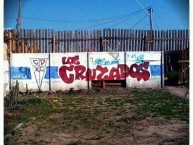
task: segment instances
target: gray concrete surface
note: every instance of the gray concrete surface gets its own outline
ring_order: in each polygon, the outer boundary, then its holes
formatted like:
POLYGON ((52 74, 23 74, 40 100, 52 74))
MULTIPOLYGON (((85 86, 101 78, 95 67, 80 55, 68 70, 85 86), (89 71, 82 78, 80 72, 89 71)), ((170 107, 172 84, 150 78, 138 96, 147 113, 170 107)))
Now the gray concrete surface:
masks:
MULTIPOLYGON (((170 92, 170 93, 179 97, 185 98, 185 94, 186 94, 187 88, 186 88, 182 86, 166 86, 165 89, 170 92)), ((187 95, 186 95, 186 99, 189 99, 189 91, 187 95)))

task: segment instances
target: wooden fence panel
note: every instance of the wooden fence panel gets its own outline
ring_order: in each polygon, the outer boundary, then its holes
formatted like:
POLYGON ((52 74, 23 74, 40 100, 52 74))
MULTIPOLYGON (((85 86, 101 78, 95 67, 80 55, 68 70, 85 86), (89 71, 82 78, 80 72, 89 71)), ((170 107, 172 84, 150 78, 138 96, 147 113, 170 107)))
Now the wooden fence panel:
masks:
POLYGON ((16 50, 23 53, 31 52, 32 53, 41 52, 39 53, 56 52, 83 52, 92 51, 96 52, 102 51, 106 51, 110 49, 114 51, 141 51, 145 50, 150 51, 174 51, 183 50, 189 47, 189 30, 153 30, 153 43, 147 39, 147 35, 151 31, 143 30, 114 29, 93 30, 91 31, 86 30, 70 31, 55 31, 51 29, 39 29, 35 30, 31 29, 21 29, 20 34, 19 41, 16 38, 17 30, 4 30, 5 41, 8 47, 8 53, 12 52, 16 52, 16 50), (19 42, 19 46, 19 50, 17 50, 17 42, 19 42), (102 48, 103 45, 103 50, 101 50, 102 48))

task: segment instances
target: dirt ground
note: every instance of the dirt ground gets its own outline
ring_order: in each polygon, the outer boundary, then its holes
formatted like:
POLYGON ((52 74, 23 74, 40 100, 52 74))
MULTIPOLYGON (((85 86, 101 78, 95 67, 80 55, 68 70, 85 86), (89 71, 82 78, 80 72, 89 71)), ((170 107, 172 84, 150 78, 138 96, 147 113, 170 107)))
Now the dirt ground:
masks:
MULTIPOLYGON (((169 118, 162 115, 155 115, 152 113, 142 114, 134 108, 143 104, 138 104, 129 98, 135 98, 135 92, 133 91, 122 89, 116 89, 114 90, 97 90, 90 92, 81 91, 77 92, 69 92, 65 93, 61 92, 55 93, 49 93, 31 94, 31 96, 21 95, 19 99, 34 98, 42 98, 48 100, 52 105, 53 111, 42 114, 41 112, 42 108, 35 107, 29 103, 26 107, 29 109, 35 110, 35 112, 24 112, 28 110, 21 107, 13 112, 9 110, 5 110, 5 121, 10 121, 6 119, 14 115, 25 115, 29 118, 19 127, 9 137, 5 138, 5 144, 10 145, 18 144, 19 145, 176 145, 180 144, 185 145, 189 145, 189 124, 187 120, 183 120, 176 118, 169 118)), ((5 122, 5 126, 9 124, 5 122)))

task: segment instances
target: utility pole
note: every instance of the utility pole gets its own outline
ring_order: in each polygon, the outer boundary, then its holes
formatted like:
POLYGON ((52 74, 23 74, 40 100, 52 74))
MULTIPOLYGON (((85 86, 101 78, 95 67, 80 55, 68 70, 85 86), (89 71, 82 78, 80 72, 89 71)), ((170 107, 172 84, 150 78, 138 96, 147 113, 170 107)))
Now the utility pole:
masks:
POLYGON ((19 0, 19 4, 18 15, 16 27, 17 30, 20 30, 21 28, 21 0, 19 0))
POLYGON ((16 36, 16 46, 17 44, 16 49, 16 53, 18 53, 19 49, 19 40, 20 36, 21 24, 21 0, 18 1, 19 3, 18 15, 16 27, 17 31, 16 36))
POLYGON ((153 11, 151 7, 148 9, 148 11, 150 19, 150 29, 152 32, 152 11, 153 11))
POLYGON ((146 42, 147 42, 146 45, 146 49, 149 47, 149 50, 153 50, 153 32, 152 19, 152 11, 153 11, 151 7, 149 9, 148 7, 148 12, 150 24, 150 30, 147 35, 146 42), (148 45, 149 43, 149 46, 148 45))

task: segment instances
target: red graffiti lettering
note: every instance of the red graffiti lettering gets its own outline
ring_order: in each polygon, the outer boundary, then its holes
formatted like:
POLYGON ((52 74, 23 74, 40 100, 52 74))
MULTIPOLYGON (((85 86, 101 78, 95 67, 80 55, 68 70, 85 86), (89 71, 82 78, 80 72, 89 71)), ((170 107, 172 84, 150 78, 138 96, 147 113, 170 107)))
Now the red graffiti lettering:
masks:
POLYGON ((130 68, 130 76, 133 78, 137 78, 139 72, 139 68, 137 64, 132 64, 130 68))
POLYGON ((81 79, 82 80, 86 78, 87 77, 82 74, 86 71, 86 68, 84 66, 80 65, 79 65, 74 67, 75 73, 75 78, 76 80, 80 80, 81 79))
POLYGON ((146 70, 143 69, 148 69, 149 63, 147 62, 145 62, 138 65, 136 64, 131 65, 130 70, 130 76, 133 78, 137 78, 138 82, 139 81, 143 79, 145 81, 147 81, 149 79, 150 75, 150 73, 146 70))
POLYGON ((87 73, 87 78, 86 79, 87 81, 91 80, 95 80, 96 74, 96 69, 91 70, 90 68, 88 69, 86 75, 87 73))
POLYGON ((109 76, 109 80, 115 80, 113 79, 118 80, 122 79, 121 78, 121 74, 120 76, 119 70, 120 69, 116 68, 113 67, 110 71, 109 76))
POLYGON ((108 72, 108 71, 107 67, 104 68, 98 65, 96 68, 96 70, 98 70, 100 72, 97 76, 97 80, 108 80, 108 75, 105 75, 103 79, 103 76, 104 74, 108 72))
POLYGON ((119 64, 118 67, 120 71, 120 75, 121 79, 125 79, 124 78, 129 76, 130 72, 130 70, 128 66, 124 64, 119 64))
POLYGON ((141 79, 143 79, 144 81, 147 81, 150 78, 150 73, 147 70, 144 70, 144 69, 148 69, 148 66, 149 66, 149 62, 144 62, 144 63, 140 64, 140 70, 141 71, 139 75, 141 79), (143 69, 143 68, 145 68, 143 69))
POLYGON ((74 74, 69 74, 69 76, 68 78, 67 72, 73 71, 74 66, 73 65, 71 66, 67 67, 69 66, 63 66, 59 68, 59 74, 62 80, 65 82, 70 84, 71 83, 74 81, 74 74))
MULTIPOLYGON (((109 71, 107 67, 103 67, 99 65, 97 65, 95 69, 89 69, 91 68, 86 69, 85 66, 81 65, 78 64, 80 64, 79 60, 79 56, 75 56, 73 57, 67 57, 69 58, 63 57, 62 59, 62 63, 65 64, 72 64, 74 65, 67 66, 65 65, 60 67, 59 70, 59 74, 61 78, 64 82, 69 84, 74 82, 76 80, 88 80, 86 81, 95 80, 120 80, 130 76, 130 77, 135 78, 139 81, 142 80, 146 81, 150 78, 150 74, 148 70, 147 70, 149 66, 149 62, 144 62, 140 64, 132 64, 129 68, 127 65, 123 64, 118 64, 117 67, 112 67, 109 71)), ((46 63, 42 61, 41 61, 40 63, 46 63)), ((42 71, 41 67, 40 70, 41 71, 42 71)))
POLYGON ((71 57, 65 58, 67 57, 62 57, 62 64, 80 64, 79 60, 79 56, 77 55, 78 56, 71 57))

